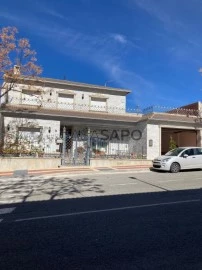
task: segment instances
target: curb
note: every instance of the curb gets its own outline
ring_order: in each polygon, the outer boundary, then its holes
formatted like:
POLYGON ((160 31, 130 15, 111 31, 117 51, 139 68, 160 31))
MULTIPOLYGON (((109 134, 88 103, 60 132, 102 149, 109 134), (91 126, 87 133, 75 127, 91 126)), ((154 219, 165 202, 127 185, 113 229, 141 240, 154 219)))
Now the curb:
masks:
POLYGON ((146 165, 135 165, 131 166, 123 166, 103 167, 76 167, 60 168, 56 168, 40 170, 22 170, 10 171, 0 172, 0 177, 5 176, 19 176, 24 175, 22 176, 31 175, 42 175, 51 174, 68 173, 72 174, 73 173, 92 172, 110 171, 125 170, 136 170, 138 171, 142 169, 148 169, 152 166, 146 165))

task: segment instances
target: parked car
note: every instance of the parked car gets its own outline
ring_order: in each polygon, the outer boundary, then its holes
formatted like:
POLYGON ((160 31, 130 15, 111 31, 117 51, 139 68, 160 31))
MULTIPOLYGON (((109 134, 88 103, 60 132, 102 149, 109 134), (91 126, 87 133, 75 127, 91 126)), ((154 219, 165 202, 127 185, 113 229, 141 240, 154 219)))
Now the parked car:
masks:
POLYGON ((202 148, 198 147, 180 147, 165 153, 167 154, 158 157, 153 160, 153 168, 157 170, 168 171, 175 173, 179 172, 180 170, 193 169, 198 169, 202 168, 202 148))

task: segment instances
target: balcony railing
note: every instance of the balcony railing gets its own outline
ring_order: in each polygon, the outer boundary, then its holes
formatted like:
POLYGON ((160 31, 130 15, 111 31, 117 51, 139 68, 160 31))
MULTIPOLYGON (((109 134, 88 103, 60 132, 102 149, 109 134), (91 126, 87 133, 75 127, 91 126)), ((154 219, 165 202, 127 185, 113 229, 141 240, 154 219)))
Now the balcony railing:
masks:
POLYGON ((188 117, 191 116, 201 117, 202 115, 202 111, 194 109, 191 109, 180 107, 175 108, 177 107, 158 106, 150 106, 142 110, 143 115, 144 114, 159 113, 163 113, 179 115, 188 116, 188 117))
POLYGON ((141 114, 140 109, 136 109, 138 108, 128 110, 124 107, 120 106, 98 106, 94 105, 73 103, 57 102, 47 99, 46 100, 41 98, 38 99, 34 98, 27 99, 11 98, 9 102, 2 104, 2 107, 10 106, 12 107, 24 109, 22 108, 33 108, 50 110, 67 111, 79 111, 101 113, 122 114, 141 114))
POLYGON ((191 116, 202 119, 202 110, 189 109, 181 107, 175 108, 177 107, 157 106, 152 106, 142 109, 138 107, 132 108, 121 106, 99 106, 87 104, 81 104, 74 102, 70 102, 72 103, 54 101, 50 99, 46 99, 39 95, 39 98, 34 97, 29 99, 27 98, 18 98, 14 97, 10 99, 7 103, 4 103, 0 106, 4 107, 9 106, 18 109, 31 109, 31 108, 39 110, 44 109, 48 110, 67 111, 87 112, 102 113, 114 114, 123 115, 131 115, 131 114, 140 116, 155 113, 163 113, 168 114, 185 116, 189 117, 191 116))

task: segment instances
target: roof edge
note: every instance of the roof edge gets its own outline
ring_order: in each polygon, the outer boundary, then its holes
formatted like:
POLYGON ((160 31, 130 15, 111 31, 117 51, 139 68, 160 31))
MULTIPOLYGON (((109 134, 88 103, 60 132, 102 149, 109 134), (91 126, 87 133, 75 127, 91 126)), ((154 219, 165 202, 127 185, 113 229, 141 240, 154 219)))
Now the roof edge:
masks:
MULTIPOLYGON (((61 85, 72 86, 76 87, 75 86, 86 88, 98 89, 103 90, 119 92, 125 93, 127 94, 132 92, 132 91, 128 89, 111 87, 106 86, 98 85, 87 83, 73 81, 57 79, 53 78, 41 77, 35 77, 21 76, 17 79, 20 83, 28 81, 36 81, 36 82, 44 84, 45 83, 56 84, 61 85)), ((8 77, 7 79, 9 79, 8 77)))

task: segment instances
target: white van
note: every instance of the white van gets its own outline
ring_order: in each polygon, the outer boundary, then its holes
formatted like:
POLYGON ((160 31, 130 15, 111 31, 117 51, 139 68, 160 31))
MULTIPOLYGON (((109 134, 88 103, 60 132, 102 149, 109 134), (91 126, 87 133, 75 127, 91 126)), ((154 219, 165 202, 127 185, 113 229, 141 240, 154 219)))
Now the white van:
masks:
POLYGON ((198 169, 202 168, 202 148, 198 147, 180 147, 170 151, 164 155, 158 157, 153 160, 153 168, 156 170, 171 171, 169 172, 176 173, 180 171, 180 170, 191 169, 198 169))

